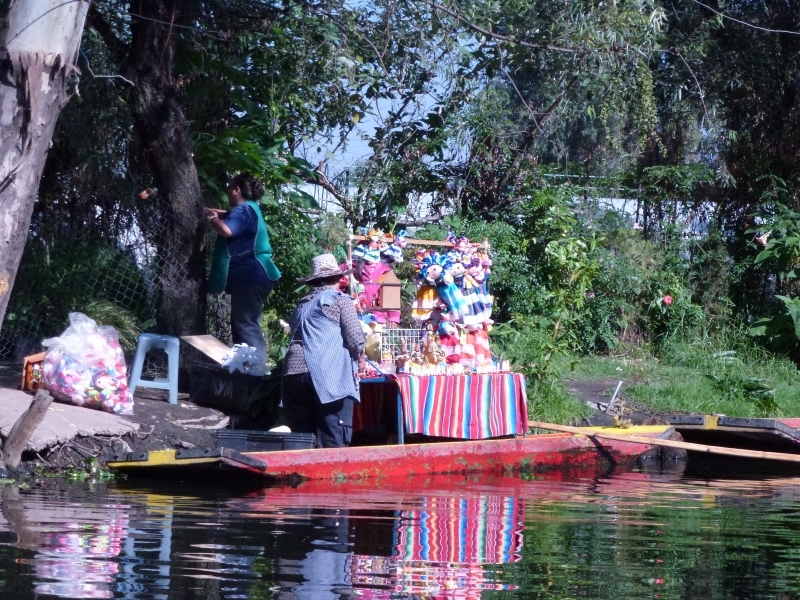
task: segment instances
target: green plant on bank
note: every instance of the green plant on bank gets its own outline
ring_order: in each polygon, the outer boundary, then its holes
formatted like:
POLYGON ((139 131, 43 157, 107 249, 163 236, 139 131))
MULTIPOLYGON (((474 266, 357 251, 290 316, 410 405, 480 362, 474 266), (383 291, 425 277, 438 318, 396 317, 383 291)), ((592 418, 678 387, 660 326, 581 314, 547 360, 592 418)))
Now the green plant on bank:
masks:
POLYGON ((83 468, 76 468, 70 469, 65 472, 66 479, 71 482, 82 481, 106 481, 114 478, 114 474, 109 470, 101 468, 98 458, 94 457, 86 457, 83 468))
POLYGON ((589 410, 586 405, 569 396, 560 380, 561 370, 558 362, 570 357, 570 344, 559 325, 545 318, 535 319, 517 316, 508 322, 494 326, 490 334, 495 352, 501 360, 509 360, 517 372, 525 373, 528 383, 528 401, 530 415, 542 420, 552 422, 563 422, 574 421, 588 414, 589 410))
POLYGON ((42 239, 36 238, 28 242, 15 289, 3 327, 3 332, 26 331, 33 332, 36 344, 43 338, 60 334, 68 323, 68 313, 77 311, 86 313, 100 323, 120 327, 121 340, 126 350, 135 345, 136 336, 151 323, 152 314, 148 313, 145 274, 130 256, 116 251, 103 241, 94 241, 84 245, 71 243, 49 244, 42 239))
POLYGON ((750 331, 751 335, 765 338, 783 349, 796 348, 800 339, 800 296, 795 296, 799 287, 798 282, 800 262, 800 213, 782 204, 776 204, 771 212, 762 212, 757 215, 764 220, 764 225, 758 228, 752 228, 747 232, 754 235, 760 234, 756 239, 759 244, 767 243, 755 260, 756 265, 767 261, 778 276, 778 290, 784 292, 776 294, 775 298, 780 304, 775 307, 772 314, 759 319, 752 324, 750 331))
POLYGON ((125 354, 130 355, 135 353, 138 337, 142 330, 149 328, 154 324, 154 320, 139 322, 133 314, 116 304, 105 300, 92 299, 86 304, 82 311, 99 325, 114 327, 119 335, 119 340, 125 354))
POLYGON ((563 357, 559 361, 561 368, 568 362, 572 368, 568 376, 577 379, 620 379, 629 383, 624 390, 625 395, 635 401, 660 411, 673 412, 719 413, 730 416, 753 417, 793 416, 800 413, 800 377, 794 364, 788 358, 776 356, 755 342, 748 334, 746 326, 729 326, 709 332, 702 329, 671 337, 658 347, 658 358, 639 347, 636 358, 622 355, 607 356, 563 357))

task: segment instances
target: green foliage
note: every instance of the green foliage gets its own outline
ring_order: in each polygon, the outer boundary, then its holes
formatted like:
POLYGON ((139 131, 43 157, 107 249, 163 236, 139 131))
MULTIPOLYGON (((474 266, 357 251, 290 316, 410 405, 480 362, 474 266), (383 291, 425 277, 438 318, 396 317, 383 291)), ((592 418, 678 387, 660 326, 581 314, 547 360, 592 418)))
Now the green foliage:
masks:
MULTIPOLYGON (((796 294, 798 289, 797 278, 797 267, 800 263, 800 213, 777 202, 771 211, 764 210, 758 215, 765 221, 762 227, 749 229, 748 234, 761 234, 761 240, 768 238, 765 248, 755 258, 754 264, 768 263, 777 275, 779 283, 786 292, 796 294)), ((764 316, 753 323, 749 333, 754 336, 767 338, 776 347, 787 350, 796 349, 800 340, 800 296, 793 297, 787 294, 775 294, 776 303, 771 314, 764 316)))
POLYGON ((496 325, 490 333, 494 350, 500 359, 510 361, 516 372, 525 373, 528 383, 529 416, 550 422, 562 422, 575 421, 589 413, 588 407, 572 398, 566 392, 559 380, 561 373, 560 365, 564 358, 569 356, 569 339, 561 325, 544 318, 536 320, 517 316, 509 322, 496 325))
POLYGON ((99 325, 114 327, 119 335, 119 339, 125 354, 131 355, 135 353, 139 333, 153 324, 152 320, 141 324, 133 314, 116 304, 103 299, 92 299, 83 308, 82 312, 94 320, 99 325))
POLYGON ((742 377, 737 370, 708 374, 708 376, 727 401, 733 401, 742 400, 752 402, 763 416, 772 416, 776 414, 779 408, 775 400, 775 390, 767 379, 756 377, 742 377))
POLYGON ((29 241, 20 269, 22 275, 18 280, 4 323, 5 335, 26 331, 34 334, 36 344, 45 337, 59 334, 66 326, 69 312, 84 312, 101 324, 114 326, 120 333, 120 338, 127 353, 135 347, 138 333, 152 324, 153 313, 148 312, 146 285, 143 272, 132 258, 116 252, 102 241, 81 245, 65 243, 52 246, 40 238, 29 241))

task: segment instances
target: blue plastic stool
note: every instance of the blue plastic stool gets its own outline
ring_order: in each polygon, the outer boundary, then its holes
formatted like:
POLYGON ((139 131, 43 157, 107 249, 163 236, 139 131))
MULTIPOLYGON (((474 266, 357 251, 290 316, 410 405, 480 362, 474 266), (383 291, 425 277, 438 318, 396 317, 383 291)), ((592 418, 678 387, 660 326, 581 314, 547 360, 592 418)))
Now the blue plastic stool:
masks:
POLYGON ((169 404, 177 404, 178 390, 179 342, 178 337, 147 333, 141 333, 138 338, 136 353, 132 368, 129 374, 129 390, 135 394, 136 386, 169 390, 169 404), (141 380, 142 369, 147 352, 154 349, 164 349, 168 358, 168 375, 166 379, 162 378, 151 381, 141 380))

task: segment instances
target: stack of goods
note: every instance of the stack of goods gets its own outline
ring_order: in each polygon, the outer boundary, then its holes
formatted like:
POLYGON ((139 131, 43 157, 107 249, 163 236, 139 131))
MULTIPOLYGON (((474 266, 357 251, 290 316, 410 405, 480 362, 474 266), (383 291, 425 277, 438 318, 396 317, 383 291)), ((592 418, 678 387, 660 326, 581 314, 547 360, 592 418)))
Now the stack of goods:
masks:
POLYGON ((133 414, 133 396, 128 387, 126 364, 116 329, 99 326, 90 318, 80 313, 70 313, 70 325, 60 337, 47 339, 42 343, 48 349, 45 355, 43 372, 46 386, 56 399, 82 406, 119 414, 133 414))
POLYGON ((356 282, 355 294, 360 315, 366 322, 374 322, 396 328, 400 321, 400 310, 373 310, 380 305, 380 287, 385 277, 392 272, 393 265, 403 261, 403 250, 406 246, 405 230, 396 234, 383 232, 377 229, 361 231, 367 239, 353 248, 352 255, 353 276, 356 282))
POLYGON ((444 255, 429 250, 417 252, 416 263, 420 276, 419 288, 414 302, 412 316, 421 325, 437 333, 445 359, 444 363, 454 369, 458 366, 469 372, 492 372, 494 365, 491 356, 488 333, 492 323, 491 319, 493 299, 488 290, 488 280, 491 273, 491 261, 485 248, 477 248, 465 237, 455 238, 452 234, 448 239, 454 247, 444 255))
MULTIPOLYGON (((367 336, 367 356, 384 370, 427 375, 443 375, 476 373, 485 374, 509 371, 508 362, 498 364, 491 356, 489 337, 492 321, 493 298, 488 289, 492 264, 486 244, 473 244, 467 237, 448 234, 445 252, 422 248, 416 251, 414 261, 418 276, 416 297, 412 305, 412 317, 422 335, 403 343, 401 348, 383 343, 383 331, 413 331, 397 329, 401 316, 400 311, 381 303, 381 288, 393 265, 404 260, 402 251, 408 244, 404 231, 396 235, 373 229, 363 231, 364 240, 352 250, 353 277, 356 283, 354 296, 367 336)), ((415 244, 426 243, 419 240, 409 240, 415 244)))
POLYGON ((510 372, 510 366, 508 361, 497 362, 490 359, 470 368, 459 362, 448 362, 447 346, 443 344, 440 334, 434 331, 432 326, 428 325, 416 347, 408 348, 404 345, 394 359, 396 371, 413 375, 463 375, 475 373, 480 374, 488 374, 506 372, 510 372))

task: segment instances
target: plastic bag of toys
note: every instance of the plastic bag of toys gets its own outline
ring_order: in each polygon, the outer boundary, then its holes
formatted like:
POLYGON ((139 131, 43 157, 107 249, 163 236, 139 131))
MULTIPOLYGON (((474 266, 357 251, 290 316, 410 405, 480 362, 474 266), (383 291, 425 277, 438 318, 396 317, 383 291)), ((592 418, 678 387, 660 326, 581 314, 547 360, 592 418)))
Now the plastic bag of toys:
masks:
POLYGON ((124 415, 133 413, 133 395, 128 388, 127 369, 118 334, 113 327, 97 325, 95 321, 81 313, 70 313, 70 326, 58 337, 47 339, 42 342, 47 349, 43 368, 46 387, 57 399, 76 405, 124 415))

